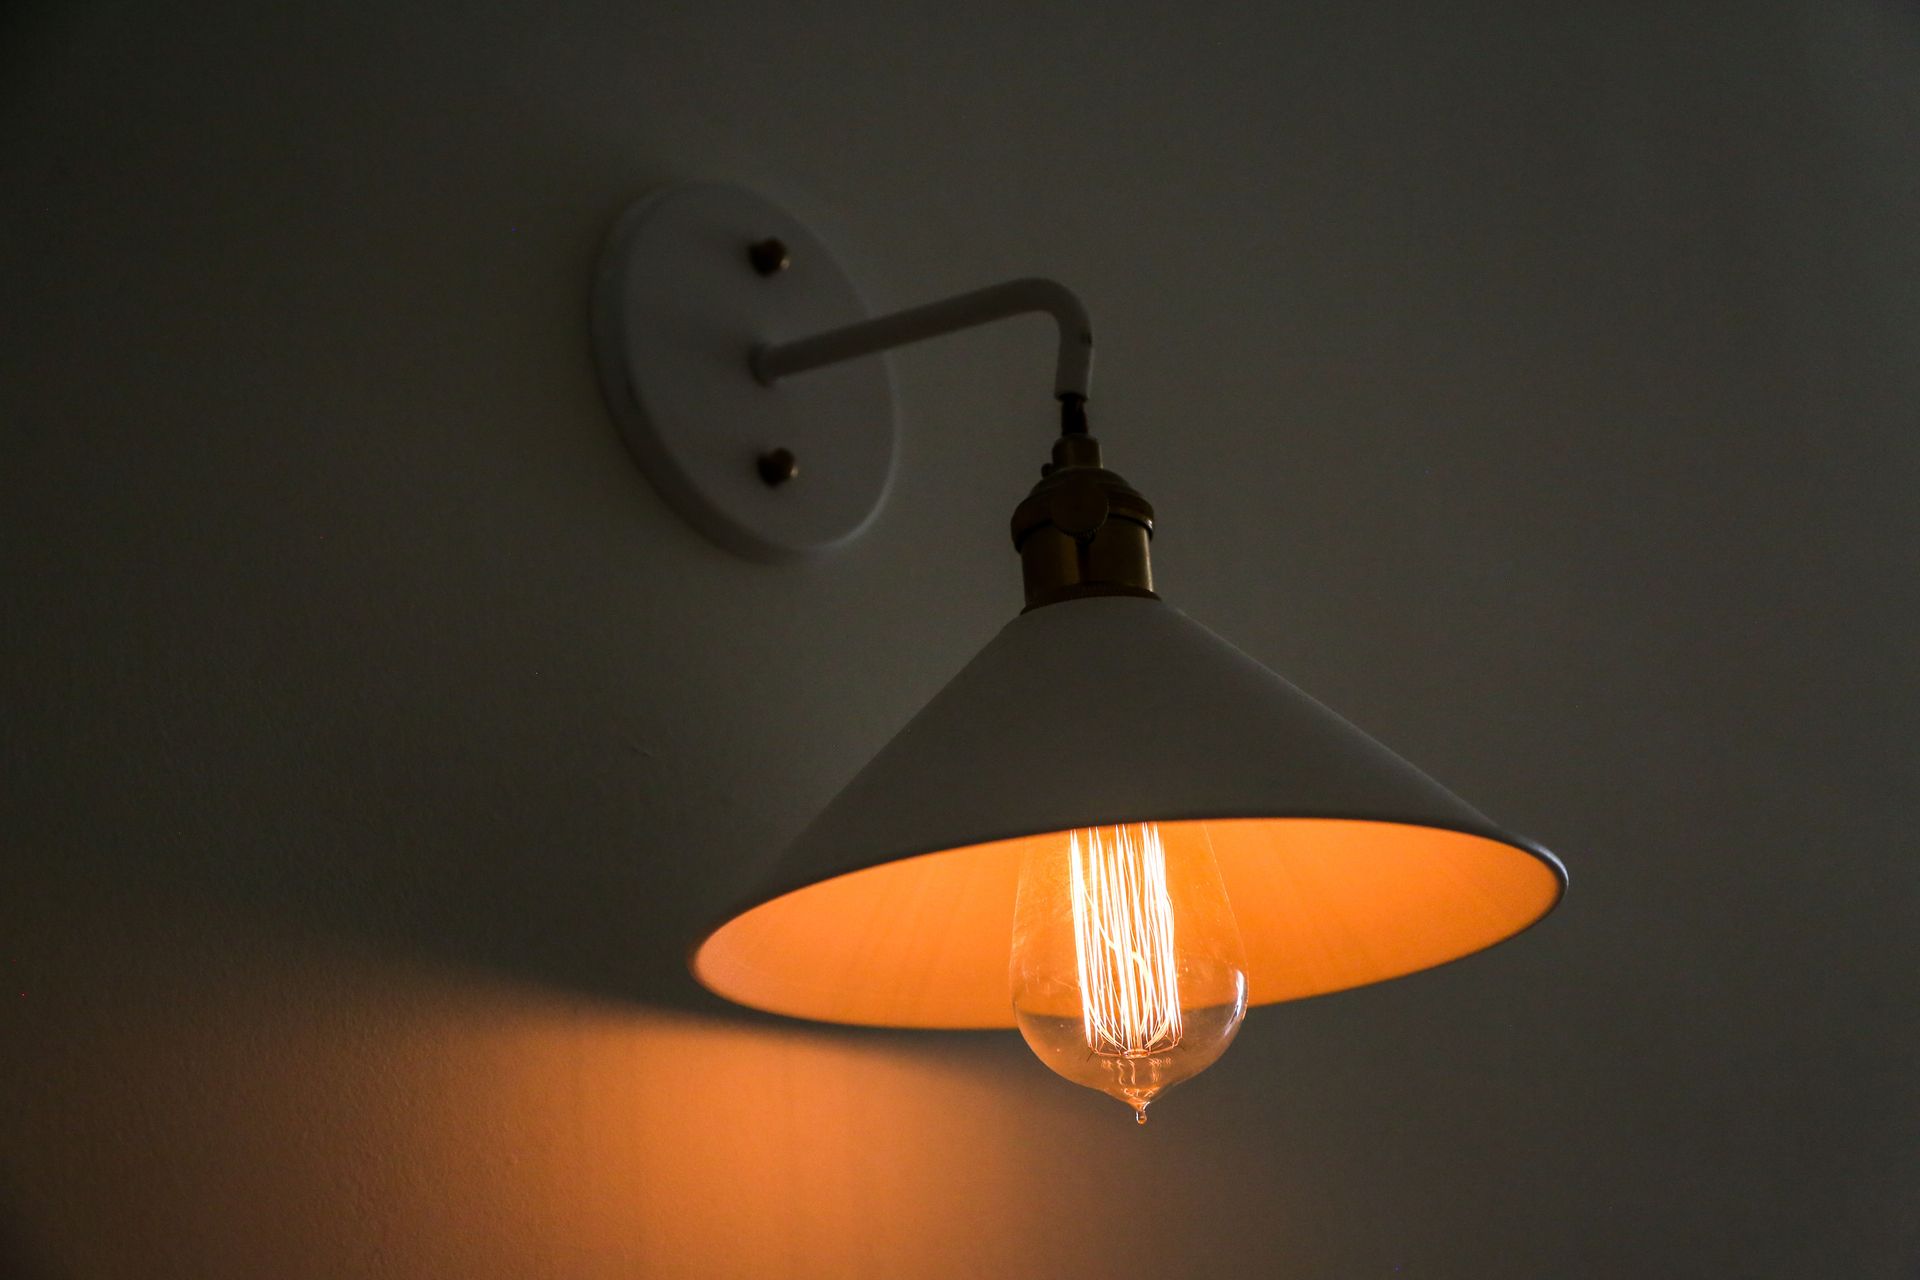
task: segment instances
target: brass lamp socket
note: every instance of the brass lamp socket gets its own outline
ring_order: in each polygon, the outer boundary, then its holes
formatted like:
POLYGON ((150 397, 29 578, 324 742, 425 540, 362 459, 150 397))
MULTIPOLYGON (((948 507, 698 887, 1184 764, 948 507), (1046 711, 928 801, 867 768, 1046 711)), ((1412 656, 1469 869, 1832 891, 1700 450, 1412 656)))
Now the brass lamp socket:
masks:
POLYGON ((1053 461, 1042 469, 1042 479, 1016 509, 1010 525, 1014 544, 1022 559, 1026 611, 1067 600, 1099 595, 1121 595, 1154 598, 1149 549, 1155 515, 1149 502, 1117 474, 1102 468, 1098 441, 1089 435, 1063 435, 1053 446, 1053 461))

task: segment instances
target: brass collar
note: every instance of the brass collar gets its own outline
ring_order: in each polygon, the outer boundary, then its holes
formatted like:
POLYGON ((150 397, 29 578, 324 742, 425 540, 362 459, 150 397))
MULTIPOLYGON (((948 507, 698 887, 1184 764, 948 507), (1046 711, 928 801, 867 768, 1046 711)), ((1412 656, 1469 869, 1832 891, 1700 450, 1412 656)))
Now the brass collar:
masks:
POLYGON ((1154 518, 1153 506, 1119 475, 1102 467, 1098 440, 1083 434, 1068 434, 1055 442, 1052 462, 1042 468, 1042 479, 1016 508, 1011 521, 1012 538, 1022 560, 1026 610, 1092 595, 1126 595, 1154 598, 1149 550, 1154 518))

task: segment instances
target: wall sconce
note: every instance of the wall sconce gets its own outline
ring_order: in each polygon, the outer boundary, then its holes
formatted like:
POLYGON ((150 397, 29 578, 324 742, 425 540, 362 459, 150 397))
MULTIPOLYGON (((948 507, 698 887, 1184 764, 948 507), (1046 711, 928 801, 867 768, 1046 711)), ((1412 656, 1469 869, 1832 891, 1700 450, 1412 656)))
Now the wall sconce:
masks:
POLYGON ((1149 565, 1154 508, 1103 461, 1085 414, 1093 339, 1084 307, 1060 284, 1026 279, 871 319, 825 245, 783 210, 741 188, 704 183, 667 191, 633 206, 615 228, 597 278, 593 330, 605 394, 632 450, 660 492, 697 528, 726 547, 761 558, 820 553, 857 536, 883 501, 894 463, 893 397, 885 363, 862 356, 1021 313, 1048 313, 1060 328, 1055 386, 1063 427, 1039 482, 1014 509, 1011 534, 1022 564, 1027 606, 843 790, 788 849, 768 884, 699 943, 691 967, 702 984, 732 1001, 790 1016, 855 1024, 928 1028, 1017 1028, 1051 1070, 1128 1103, 1141 1121, 1156 1095, 1210 1065, 1231 1042, 1247 1007, 1371 984, 1465 956, 1521 932, 1559 903, 1567 873, 1547 849, 1504 830, 1332 712, 1158 598, 1149 565))

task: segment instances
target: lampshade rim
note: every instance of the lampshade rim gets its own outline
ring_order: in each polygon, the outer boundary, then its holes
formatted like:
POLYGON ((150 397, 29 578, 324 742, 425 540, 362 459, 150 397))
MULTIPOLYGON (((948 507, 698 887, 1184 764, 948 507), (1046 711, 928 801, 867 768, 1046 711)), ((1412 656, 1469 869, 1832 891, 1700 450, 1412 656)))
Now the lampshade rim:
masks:
MULTIPOLYGON (((1542 863, 1555 877, 1554 897, 1522 925, 1487 942, 1439 961, 1384 978, 1258 1004, 1288 1003, 1301 999, 1315 999, 1439 969, 1521 936, 1554 912, 1564 899, 1571 879, 1561 860, 1539 842, 1492 827, 1428 820, 1328 812, 1284 812, 1126 817, 1097 820, 1048 829, 942 843, 917 852, 878 857, 822 877, 807 878, 748 897, 698 932, 686 949, 686 963, 694 979, 705 990, 735 1005, 780 1017, 830 1025, 893 1028, 896 1024, 823 1018, 765 1008, 715 990, 701 978, 697 964, 699 953, 725 927, 751 912, 788 895, 886 865, 1078 827, 1150 822, 1231 821, 1335 821, 1411 827, 1471 836, 1507 846, 1542 863)), ((912 1026, 910 1030, 1009 1030, 999 1023, 942 1027, 912 1026)))

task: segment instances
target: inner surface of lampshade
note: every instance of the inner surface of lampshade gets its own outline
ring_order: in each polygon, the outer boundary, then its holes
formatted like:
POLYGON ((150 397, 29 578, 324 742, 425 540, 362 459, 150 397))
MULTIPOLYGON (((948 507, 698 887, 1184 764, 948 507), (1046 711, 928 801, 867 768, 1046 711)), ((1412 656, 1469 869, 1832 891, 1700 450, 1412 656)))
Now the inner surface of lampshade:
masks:
MULTIPOLYGON (((1485 836, 1417 825, 1341 819, 1258 818, 1157 823, 1170 852, 1181 842, 1210 841, 1245 945, 1252 1003, 1269 1003, 1341 990, 1414 972, 1485 948, 1522 930, 1552 909, 1563 890, 1564 874, 1549 855, 1485 836)), ((935 1028, 1013 1027, 1008 971, 1015 901, 1022 859, 1034 846, 1064 847, 1064 832, 961 847, 872 866, 789 892, 732 917, 705 940, 694 955, 694 973, 710 990, 744 1005, 803 1018, 857 1024, 935 1028)))

